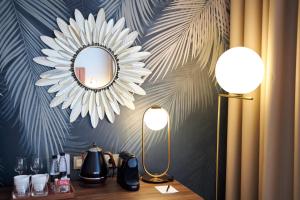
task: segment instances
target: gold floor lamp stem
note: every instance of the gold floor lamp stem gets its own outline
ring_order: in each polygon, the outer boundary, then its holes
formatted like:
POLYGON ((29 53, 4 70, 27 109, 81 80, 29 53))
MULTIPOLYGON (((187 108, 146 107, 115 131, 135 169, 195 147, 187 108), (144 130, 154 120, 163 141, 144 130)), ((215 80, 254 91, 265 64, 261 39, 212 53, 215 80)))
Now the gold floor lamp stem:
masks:
POLYGON ((244 100, 253 100, 253 98, 251 97, 244 97, 243 95, 239 94, 218 94, 218 103, 217 120, 217 126, 216 147, 216 169, 215 186, 215 192, 216 200, 218 200, 218 194, 219 176, 219 160, 220 136, 220 127, 221 109, 221 103, 222 97, 229 98, 234 98, 244 100))

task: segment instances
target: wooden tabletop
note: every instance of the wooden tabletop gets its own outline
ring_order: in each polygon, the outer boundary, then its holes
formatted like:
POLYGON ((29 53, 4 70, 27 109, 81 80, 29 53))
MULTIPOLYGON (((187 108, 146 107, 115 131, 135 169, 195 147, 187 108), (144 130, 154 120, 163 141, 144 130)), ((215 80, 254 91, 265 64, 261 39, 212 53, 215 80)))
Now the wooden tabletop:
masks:
MULTIPOLYGON (((131 192, 127 191, 122 188, 117 184, 115 179, 108 178, 104 185, 94 188, 83 188, 79 186, 79 182, 72 182, 76 192, 75 199, 80 200, 173 200, 177 199, 182 200, 204 200, 204 199, 183 185, 176 181, 170 182, 170 185, 174 187, 174 188, 180 192, 172 194, 162 194, 153 187, 160 184, 150 184, 140 181, 140 187, 139 191, 135 192, 131 192)), ((3 187, 5 188, 0 188, 0 200, 10 199, 11 191, 12 189, 8 187, 3 187)), ((166 183, 160 185, 167 185, 166 183)))

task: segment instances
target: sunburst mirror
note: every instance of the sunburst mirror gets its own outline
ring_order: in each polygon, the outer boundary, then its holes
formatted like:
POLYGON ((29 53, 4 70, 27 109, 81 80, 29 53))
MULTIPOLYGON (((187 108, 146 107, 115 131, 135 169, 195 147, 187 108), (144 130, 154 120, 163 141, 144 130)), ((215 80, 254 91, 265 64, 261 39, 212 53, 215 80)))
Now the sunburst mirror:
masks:
POLYGON ((36 82, 36 86, 49 86, 48 93, 57 93, 50 103, 50 107, 55 107, 62 104, 62 109, 70 108, 72 110, 70 116, 70 122, 74 122, 81 113, 82 118, 89 114, 92 126, 96 127, 100 119, 104 119, 105 115, 112 124, 115 119, 115 114, 120 115, 120 109, 119 104, 127 107, 132 110, 135 108, 134 103, 134 94, 145 95, 146 93, 140 86, 143 82, 145 77, 152 72, 145 68, 142 60, 149 56, 149 52, 141 51, 142 46, 132 46, 138 35, 136 31, 130 32, 129 28, 123 29, 125 24, 124 18, 119 19, 115 24, 113 18, 106 22, 104 9, 100 9, 95 19, 93 15, 89 14, 88 19, 84 19, 80 11, 75 9, 75 19, 71 18, 68 24, 60 18, 57 18, 57 23, 60 31, 54 30, 55 38, 41 35, 41 39, 50 49, 42 49, 42 53, 46 56, 36 57, 33 60, 37 63, 54 69, 45 72, 40 75, 41 79, 36 82))

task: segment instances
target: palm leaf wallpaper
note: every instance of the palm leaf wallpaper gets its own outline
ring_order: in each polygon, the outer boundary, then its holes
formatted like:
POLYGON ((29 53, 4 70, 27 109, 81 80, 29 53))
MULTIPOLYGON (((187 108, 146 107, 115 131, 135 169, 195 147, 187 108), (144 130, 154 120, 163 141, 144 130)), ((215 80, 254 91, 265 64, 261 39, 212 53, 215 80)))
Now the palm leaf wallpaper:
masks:
MULTIPOLYGON (((1 123, 0 128, 1 139, 0 144, 0 180, 5 184, 9 184, 13 175, 14 160, 17 155, 27 155, 38 154, 46 160, 53 154, 62 151, 77 154, 87 149, 91 143, 95 142, 107 150, 117 153, 123 150, 127 150, 140 156, 141 125, 142 115, 145 109, 153 104, 159 104, 170 112, 172 131, 172 168, 170 173, 178 180, 207 199, 212 199, 214 195, 216 100, 217 89, 214 76, 214 66, 219 55, 228 47, 229 31, 229 0, 74 0, 1 0, 0 5, 0 94, 0 119, 1 123), (123 107, 120 114, 112 125, 106 120, 102 120, 94 130, 91 126, 88 118, 80 119, 70 125, 68 118, 71 111, 48 107, 53 94, 47 94, 47 87, 37 87, 33 84, 38 80, 40 74, 48 69, 33 62, 32 58, 42 55, 40 50, 45 47, 39 36, 44 35, 53 37, 53 30, 57 30, 56 17, 66 20, 72 17, 75 9, 79 9, 86 18, 89 13, 96 15, 100 8, 104 8, 107 15, 107 19, 125 17, 127 27, 140 33, 136 43, 142 45, 145 51, 149 51, 153 54, 146 60, 146 67, 154 71, 142 86, 147 91, 147 96, 136 96, 134 112, 123 107)), ((154 165, 155 161, 165 160, 165 155, 157 152, 164 151, 163 147, 166 141, 164 131, 156 133, 149 132, 147 136, 147 147, 149 151, 149 164, 153 171, 165 166, 163 162, 154 165)))

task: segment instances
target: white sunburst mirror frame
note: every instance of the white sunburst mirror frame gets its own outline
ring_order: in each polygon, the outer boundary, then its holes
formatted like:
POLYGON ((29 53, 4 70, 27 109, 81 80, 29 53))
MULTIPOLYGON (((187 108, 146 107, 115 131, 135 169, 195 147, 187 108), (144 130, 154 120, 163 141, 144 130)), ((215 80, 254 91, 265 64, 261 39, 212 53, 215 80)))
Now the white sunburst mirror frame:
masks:
MULTIPOLYGON (((136 31, 130 32, 129 28, 123 29, 125 22, 124 18, 119 19, 116 23, 111 19, 106 23, 104 10, 100 9, 95 20, 94 16, 90 13, 86 21, 80 11, 75 9, 75 20, 71 18, 68 24, 60 18, 57 18, 57 23, 61 31, 54 30, 55 38, 45 36, 41 36, 41 40, 52 49, 41 49, 46 56, 36 57, 33 60, 37 63, 54 69, 45 72, 40 75, 41 79, 36 82, 37 86, 52 86, 48 89, 48 93, 57 93, 50 103, 50 107, 55 107, 62 104, 62 109, 70 108, 72 110, 70 116, 70 122, 74 122, 80 114, 84 118, 89 112, 92 126, 96 127, 100 119, 102 120, 106 114, 108 120, 113 123, 115 119, 115 114, 120 115, 120 109, 119 104, 124 105, 130 109, 135 110, 133 94, 145 95, 146 93, 140 86, 145 79, 145 77, 152 72, 148 69, 144 68, 145 64, 141 61, 149 56, 150 52, 141 52, 141 46, 132 46, 138 35, 136 31), (97 50, 102 51, 111 56, 111 62, 110 66, 114 69, 109 69, 112 73, 110 80, 100 87, 90 87, 79 79, 75 69, 75 62, 79 54, 89 48, 100 48, 97 50)), ((89 56, 85 60, 89 60, 89 56)))

